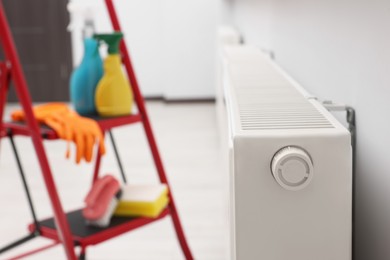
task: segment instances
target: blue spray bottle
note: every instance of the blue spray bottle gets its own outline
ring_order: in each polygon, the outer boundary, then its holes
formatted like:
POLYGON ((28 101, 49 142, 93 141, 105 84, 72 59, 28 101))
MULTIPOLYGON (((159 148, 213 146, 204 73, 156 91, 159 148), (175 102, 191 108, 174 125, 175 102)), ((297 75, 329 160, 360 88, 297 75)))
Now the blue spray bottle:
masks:
POLYGON ((94 28, 93 19, 91 19, 86 16, 83 30, 84 46, 84 53, 83 58, 79 66, 72 73, 70 81, 70 93, 71 101, 76 111, 81 115, 89 115, 96 114, 95 97, 95 91, 98 84, 103 75, 103 64, 99 52, 99 42, 92 38, 94 33, 94 28))

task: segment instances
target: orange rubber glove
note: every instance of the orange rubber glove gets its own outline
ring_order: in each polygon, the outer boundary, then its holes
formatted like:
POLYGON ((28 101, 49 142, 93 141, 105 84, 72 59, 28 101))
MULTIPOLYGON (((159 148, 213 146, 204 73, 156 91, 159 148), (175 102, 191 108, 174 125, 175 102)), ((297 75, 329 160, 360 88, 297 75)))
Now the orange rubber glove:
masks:
MULTIPOLYGON (((37 121, 47 125, 53 129, 57 133, 58 137, 67 141, 68 141, 66 156, 68 159, 70 156, 70 151, 69 142, 75 143, 76 147, 76 163, 79 163, 83 158, 89 163, 92 159, 93 149, 96 142, 99 146, 99 152, 103 155, 105 152, 104 137, 96 121, 88 118, 81 117, 75 112, 69 109, 65 103, 47 103, 49 104, 40 105, 33 108, 34 115, 37 121)), ((19 110, 12 112, 11 116, 14 121, 22 121, 25 119, 23 111, 19 110)))
MULTIPOLYGON (((36 119, 39 123, 45 123, 45 119, 49 116, 55 113, 65 113, 69 111, 71 111, 65 103, 62 103, 58 102, 56 103, 49 103, 41 105, 36 106, 33 108, 33 112, 36 119)), ((11 116, 14 121, 23 121, 25 120, 25 116, 23 111, 21 110, 16 110, 12 112, 11 116)))

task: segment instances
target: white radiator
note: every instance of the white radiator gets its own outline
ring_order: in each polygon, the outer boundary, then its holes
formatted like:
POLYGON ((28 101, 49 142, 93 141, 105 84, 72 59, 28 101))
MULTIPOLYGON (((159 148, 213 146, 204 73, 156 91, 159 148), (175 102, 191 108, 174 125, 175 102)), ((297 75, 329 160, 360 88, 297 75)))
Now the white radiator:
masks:
POLYGON ((352 151, 350 134, 326 109, 258 49, 248 46, 232 46, 225 49, 222 73, 228 132, 225 149, 230 150, 230 194, 231 258, 241 260, 351 260, 352 206, 352 151))

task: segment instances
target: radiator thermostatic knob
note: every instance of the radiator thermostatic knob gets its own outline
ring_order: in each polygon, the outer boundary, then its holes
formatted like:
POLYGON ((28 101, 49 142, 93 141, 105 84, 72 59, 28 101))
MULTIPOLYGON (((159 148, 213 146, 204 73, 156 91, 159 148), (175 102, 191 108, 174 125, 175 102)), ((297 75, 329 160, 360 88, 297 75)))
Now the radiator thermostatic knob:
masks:
POLYGON ((289 146, 283 148, 277 152, 274 156, 272 160, 271 167, 272 173, 275 179, 280 186, 287 190, 296 191, 304 189, 311 181, 313 177, 313 164, 310 155, 304 150, 298 147, 293 146, 289 146))

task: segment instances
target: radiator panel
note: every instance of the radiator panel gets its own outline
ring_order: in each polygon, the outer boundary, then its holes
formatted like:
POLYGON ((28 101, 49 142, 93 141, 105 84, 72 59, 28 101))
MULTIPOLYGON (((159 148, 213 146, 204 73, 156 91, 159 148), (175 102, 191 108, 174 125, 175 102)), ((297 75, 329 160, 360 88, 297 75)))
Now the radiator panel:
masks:
POLYGON ((296 260, 351 260, 352 214, 352 151, 350 134, 323 106, 293 79, 258 49, 250 46, 236 46, 225 48, 222 77, 230 144, 230 181, 231 243, 233 259, 296 260), (280 161, 277 168, 273 168, 275 157, 280 161), (280 155, 280 150, 287 154, 280 155))

